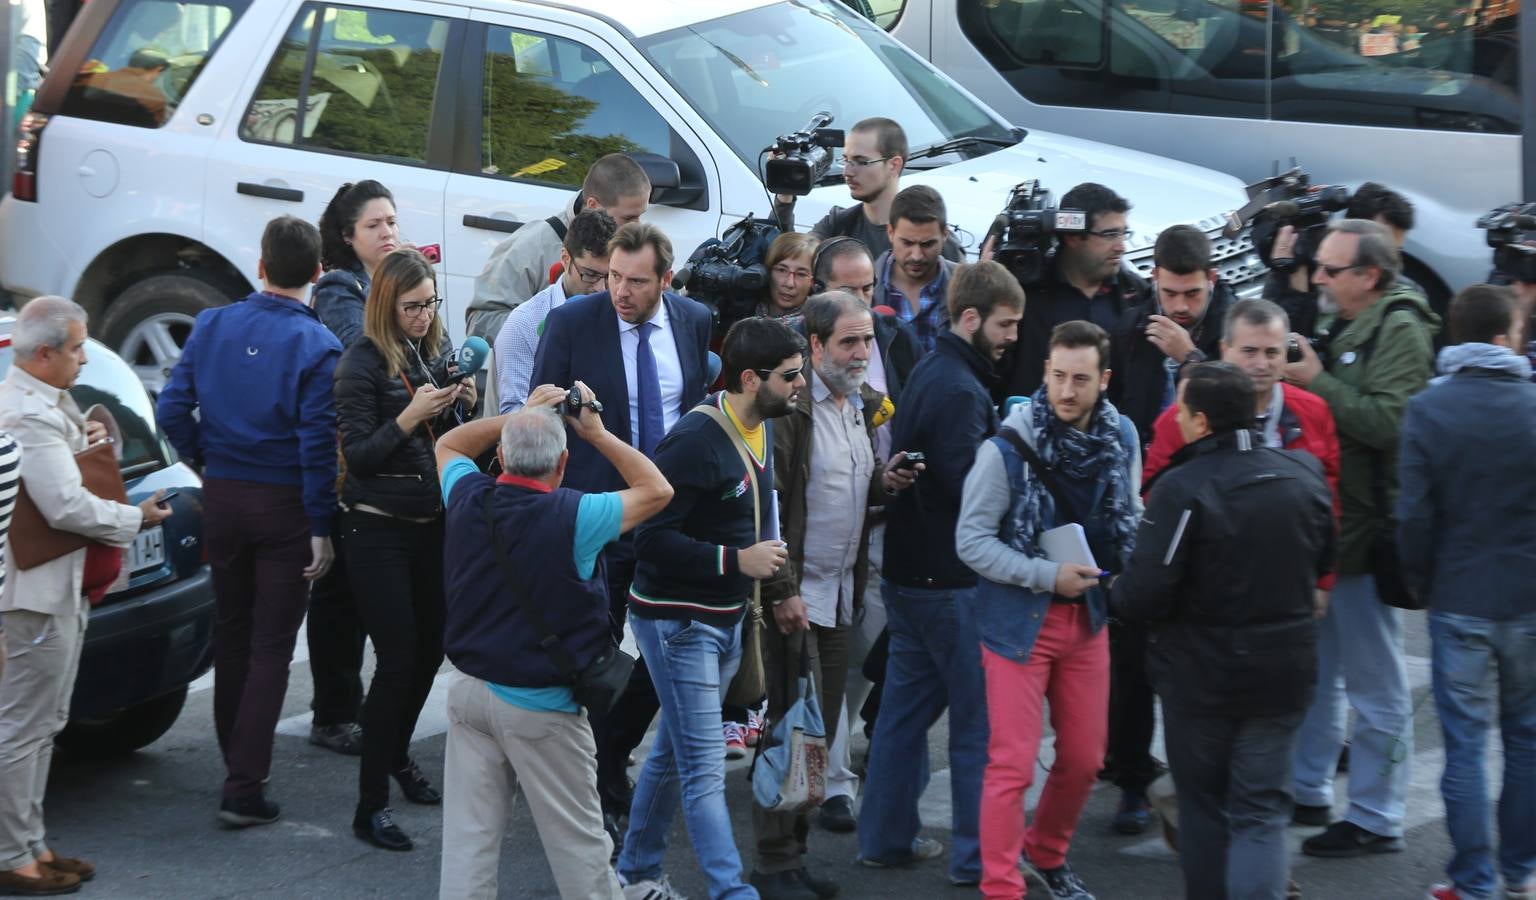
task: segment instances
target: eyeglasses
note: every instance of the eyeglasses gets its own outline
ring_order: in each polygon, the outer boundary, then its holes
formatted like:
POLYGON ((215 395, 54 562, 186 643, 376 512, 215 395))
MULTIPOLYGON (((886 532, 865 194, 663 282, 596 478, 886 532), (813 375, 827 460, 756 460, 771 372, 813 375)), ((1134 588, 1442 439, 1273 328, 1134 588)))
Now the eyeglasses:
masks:
POLYGON ((1112 242, 1123 239, 1129 241, 1132 237, 1134 233, 1131 229, 1107 229, 1095 231, 1091 230, 1086 233, 1112 242))
POLYGON ((782 372, 777 372, 772 369, 754 369, 755 372, 765 379, 768 379, 771 375, 775 374, 779 375, 786 384, 793 384, 801 375, 803 371, 803 367, 796 367, 798 368, 782 372))
POLYGON ((402 313, 407 317, 413 319, 421 317, 424 313, 435 314, 436 309, 444 302, 439 298, 434 297, 428 301, 421 303, 407 303, 400 308, 402 313))
POLYGON ((1356 264, 1341 266, 1331 266, 1320 263, 1319 267, 1330 279, 1337 278, 1341 273, 1352 270, 1362 268, 1360 264, 1356 264))
POLYGON ((773 272, 782 278, 792 278, 797 280, 808 279, 813 275, 809 269, 801 268, 797 268, 783 264, 774 265, 773 272))
POLYGON ((585 268, 585 267, 573 263, 573 267, 580 281, 585 284, 590 285, 596 284, 601 282, 607 278, 607 273, 585 268))
POLYGON ((893 157, 884 157, 865 160, 857 158, 848 158, 844 157, 843 162, 845 169, 860 169, 875 165, 889 160, 893 157))

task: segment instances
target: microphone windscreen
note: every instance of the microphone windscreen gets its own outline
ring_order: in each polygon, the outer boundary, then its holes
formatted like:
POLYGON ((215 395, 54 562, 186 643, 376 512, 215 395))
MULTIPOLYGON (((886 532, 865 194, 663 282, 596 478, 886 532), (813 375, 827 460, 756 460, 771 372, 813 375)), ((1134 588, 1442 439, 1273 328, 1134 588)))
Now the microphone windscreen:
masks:
POLYGON ((872 308, 872 311, 877 314, 892 316, 896 316, 896 311, 892 307, 885 305, 877 305, 872 308))
POLYGON ((1003 417, 1007 418, 1017 406, 1027 401, 1029 397, 1015 395, 1007 397, 1003 405, 1003 417))
POLYGON ((457 359, 460 377, 476 374, 483 368, 490 354, 490 347, 484 339, 478 336, 471 336, 466 339, 457 352, 457 359))
POLYGON ((719 377, 721 371, 722 365, 721 357, 713 351, 707 351, 707 376, 705 386, 706 390, 713 386, 719 377))

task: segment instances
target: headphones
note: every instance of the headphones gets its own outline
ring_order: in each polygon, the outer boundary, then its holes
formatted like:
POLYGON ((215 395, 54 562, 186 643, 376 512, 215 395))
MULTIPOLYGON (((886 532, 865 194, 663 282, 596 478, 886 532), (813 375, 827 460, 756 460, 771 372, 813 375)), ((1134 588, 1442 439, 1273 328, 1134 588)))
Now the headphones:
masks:
POLYGON ((813 279, 812 284, 812 294, 819 294, 827 290, 826 283, 819 277, 821 259, 831 248, 849 242, 856 243, 868 252, 868 247, 857 238, 849 236, 837 236, 820 243, 813 255, 812 264, 813 279))

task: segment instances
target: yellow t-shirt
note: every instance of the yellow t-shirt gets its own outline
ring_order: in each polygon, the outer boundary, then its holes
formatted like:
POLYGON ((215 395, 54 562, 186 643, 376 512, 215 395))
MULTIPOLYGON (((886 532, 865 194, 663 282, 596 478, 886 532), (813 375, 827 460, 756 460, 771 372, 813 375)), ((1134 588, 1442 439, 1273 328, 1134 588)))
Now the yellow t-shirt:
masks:
POLYGON ((765 429, 761 422, 755 429, 745 429, 735 414, 730 403, 725 401, 722 394, 721 405, 726 415, 743 439, 758 465, 760 469, 765 465, 766 442, 765 429))

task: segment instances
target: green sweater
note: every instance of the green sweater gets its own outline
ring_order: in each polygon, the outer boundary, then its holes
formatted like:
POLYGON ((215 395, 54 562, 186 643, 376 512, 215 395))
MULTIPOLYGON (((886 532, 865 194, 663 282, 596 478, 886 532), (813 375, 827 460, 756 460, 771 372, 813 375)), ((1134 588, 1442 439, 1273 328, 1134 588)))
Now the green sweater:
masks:
POLYGON ((1433 337, 1441 323, 1421 293, 1399 284, 1351 321, 1336 321, 1322 372, 1309 386, 1309 390, 1325 399, 1334 417, 1341 447, 1339 490, 1343 504, 1338 569, 1340 575, 1368 574, 1370 546, 1384 532, 1397 492, 1397 448, 1407 399, 1425 387, 1434 367, 1433 337), (1386 319, 1372 354, 1362 363, 1356 359, 1358 349, 1377 327, 1388 304, 1398 301, 1411 301, 1416 309, 1398 308, 1386 319), (1377 511, 1372 489, 1373 460, 1379 457, 1387 469, 1387 509, 1377 511))

